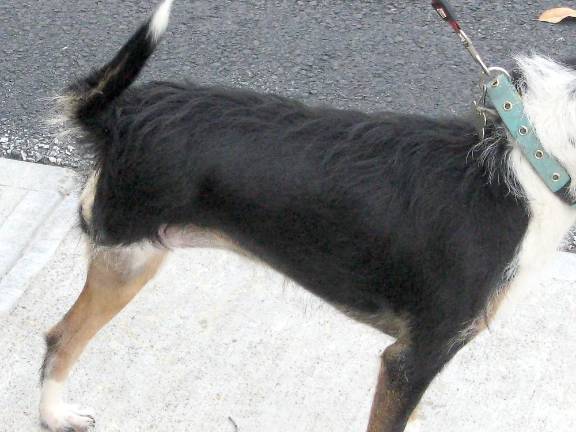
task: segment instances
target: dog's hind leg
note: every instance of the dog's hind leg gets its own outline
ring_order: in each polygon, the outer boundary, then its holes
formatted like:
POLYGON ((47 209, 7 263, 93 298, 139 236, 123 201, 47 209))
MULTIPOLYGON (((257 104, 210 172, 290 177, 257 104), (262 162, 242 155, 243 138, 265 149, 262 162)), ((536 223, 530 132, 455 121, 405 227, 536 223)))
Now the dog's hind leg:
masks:
POLYGON ((460 340, 455 344, 453 338, 441 337, 431 334, 426 334, 414 339, 409 338, 401 339, 386 349, 382 356, 381 366, 369 421, 368 432, 404 432, 411 415, 417 406, 422 396, 435 377, 460 348, 465 345, 465 341, 460 340))
POLYGON ((110 320, 131 301, 140 290, 156 273, 166 254, 166 250, 148 244, 125 247, 107 248, 96 248, 91 254, 87 278, 84 288, 76 302, 59 323, 49 331, 46 337, 47 349, 41 374, 42 388, 40 407, 40 414, 42 425, 52 432, 69 432, 86 431, 94 425, 94 420, 91 414, 73 407, 64 403, 62 396, 64 385, 72 367, 92 337, 110 320))

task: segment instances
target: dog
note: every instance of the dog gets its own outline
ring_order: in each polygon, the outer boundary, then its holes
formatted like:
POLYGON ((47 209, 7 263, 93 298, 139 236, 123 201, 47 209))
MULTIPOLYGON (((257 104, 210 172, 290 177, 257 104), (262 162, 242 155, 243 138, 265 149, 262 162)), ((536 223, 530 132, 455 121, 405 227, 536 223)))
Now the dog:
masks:
MULTIPOLYGON (((397 339, 384 351, 368 427, 368 432, 401 432, 431 381, 449 361, 534 279, 576 220, 576 210, 547 189, 511 137, 497 121, 489 127, 484 141, 468 119, 440 119, 390 112, 368 114, 356 111, 311 107, 280 96, 230 88, 202 86, 191 83, 156 82, 131 86, 158 44, 168 25, 172 0, 165 0, 108 64, 68 86, 60 100, 68 124, 78 132, 78 141, 95 160, 95 167, 81 195, 79 221, 90 246, 87 278, 83 291, 68 313, 46 335, 47 348, 41 375, 40 415, 43 426, 52 432, 85 431, 95 425, 93 415, 66 404, 61 394, 71 369, 90 339, 140 291, 173 248, 214 247, 230 249, 259 259, 351 317, 397 339)), ((576 69, 540 56, 519 57, 516 79, 527 113, 546 151, 557 158, 571 175, 576 175, 576 69)), ((574 198, 574 185, 566 192, 574 198)))

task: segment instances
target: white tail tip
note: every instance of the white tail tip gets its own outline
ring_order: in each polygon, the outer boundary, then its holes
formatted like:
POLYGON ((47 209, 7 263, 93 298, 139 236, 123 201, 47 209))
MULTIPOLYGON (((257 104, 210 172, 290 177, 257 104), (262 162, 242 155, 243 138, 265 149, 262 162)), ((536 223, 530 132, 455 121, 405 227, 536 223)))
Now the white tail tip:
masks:
POLYGON ((168 26, 172 4, 173 4, 173 0, 165 0, 157 9, 152 17, 150 25, 150 35, 153 41, 157 42, 165 32, 168 26))

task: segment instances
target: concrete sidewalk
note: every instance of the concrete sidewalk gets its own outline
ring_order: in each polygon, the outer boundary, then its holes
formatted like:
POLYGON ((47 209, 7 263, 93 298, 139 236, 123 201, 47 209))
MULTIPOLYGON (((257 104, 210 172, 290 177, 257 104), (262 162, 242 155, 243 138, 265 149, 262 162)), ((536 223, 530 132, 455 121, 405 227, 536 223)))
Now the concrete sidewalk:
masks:
MULTIPOLYGON (((84 354, 69 384, 69 401, 95 409, 99 431, 274 432, 364 432, 378 368, 379 353, 392 340, 371 329, 351 321, 270 270, 223 251, 192 251, 176 252, 157 277, 129 307, 98 335, 84 354)), ((560 253, 540 287, 507 325, 483 334, 461 352, 434 383, 422 402, 419 420, 410 430, 473 432, 573 432, 576 428, 576 256, 560 253)), ((0 432, 37 431, 38 373, 43 353, 42 333, 60 318, 78 294, 84 280, 83 242, 75 224, 76 200, 73 174, 66 170, 0 159, 0 346, 4 355, 0 376, 0 432)))

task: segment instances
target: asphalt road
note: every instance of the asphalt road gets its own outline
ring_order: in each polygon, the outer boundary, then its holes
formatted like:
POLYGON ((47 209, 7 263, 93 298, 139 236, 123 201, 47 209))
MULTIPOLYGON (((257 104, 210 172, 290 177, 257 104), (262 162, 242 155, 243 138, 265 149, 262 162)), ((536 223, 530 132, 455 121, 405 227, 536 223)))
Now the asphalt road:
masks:
MULTIPOLYGON (((246 87, 283 94, 314 104, 325 104, 371 111, 388 110, 425 113, 434 116, 466 113, 478 75, 477 69, 446 25, 441 23, 426 0, 397 2, 385 1, 208 0, 186 1, 177 1, 169 33, 141 79, 190 79, 205 83, 215 83, 246 87)), ((45 0, 12 2, 0 0, 0 156, 75 167, 86 163, 76 152, 73 143, 58 140, 53 131, 42 124, 53 108, 50 99, 71 79, 108 60, 155 5, 151 0, 45 0)), ((576 32, 576 22, 556 26, 537 22, 535 18, 544 10, 558 5, 557 0, 533 1, 454 1, 462 23, 491 64, 510 66, 512 54, 535 51, 555 57, 576 54, 572 48, 576 32)), ((575 0, 563 0, 564 6, 575 6, 575 0)))

